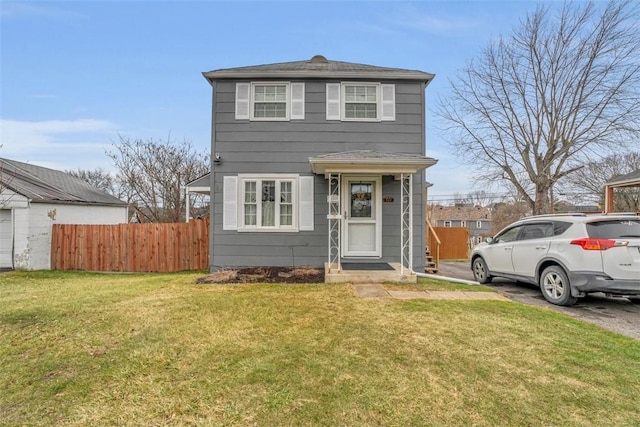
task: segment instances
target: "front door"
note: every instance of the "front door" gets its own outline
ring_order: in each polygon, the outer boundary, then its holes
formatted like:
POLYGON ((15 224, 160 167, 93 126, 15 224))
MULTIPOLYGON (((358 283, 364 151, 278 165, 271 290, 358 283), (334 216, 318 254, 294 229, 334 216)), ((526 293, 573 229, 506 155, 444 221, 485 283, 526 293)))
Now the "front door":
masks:
POLYGON ((343 257, 365 257, 372 256, 381 257, 381 182, 380 177, 364 177, 348 176, 343 179, 344 184, 343 193, 344 224, 343 231, 343 257))

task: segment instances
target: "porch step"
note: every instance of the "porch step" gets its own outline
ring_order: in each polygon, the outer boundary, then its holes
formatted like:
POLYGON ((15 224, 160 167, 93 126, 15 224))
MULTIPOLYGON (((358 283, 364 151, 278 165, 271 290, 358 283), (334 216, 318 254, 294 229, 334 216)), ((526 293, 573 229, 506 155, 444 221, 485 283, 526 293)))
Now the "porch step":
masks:
POLYGON ((400 265, 397 263, 389 263, 395 270, 342 270, 330 269, 327 263, 325 266, 325 283, 352 283, 356 284, 369 283, 371 284, 376 283, 395 282, 408 283, 417 283, 417 277, 414 272, 405 270, 403 275, 400 271, 400 265))
POLYGON ((425 273, 429 273, 434 274, 438 273, 438 266, 434 259, 430 254, 428 250, 426 251, 425 264, 425 273))

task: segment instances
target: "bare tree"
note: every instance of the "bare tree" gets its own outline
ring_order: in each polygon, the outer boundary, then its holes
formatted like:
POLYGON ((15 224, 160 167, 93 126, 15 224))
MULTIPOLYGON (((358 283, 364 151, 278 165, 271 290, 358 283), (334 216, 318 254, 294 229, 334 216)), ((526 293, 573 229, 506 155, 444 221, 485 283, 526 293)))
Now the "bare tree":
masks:
MULTIPOLYGON (((563 184, 568 199, 575 203, 590 203, 604 205, 604 184, 618 176, 623 175, 640 169, 640 151, 632 152, 614 154, 606 157, 600 161, 589 163, 583 168, 570 175, 563 184)), ((619 212, 624 211, 640 211, 640 188, 620 188, 616 190, 615 205, 615 210, 619 212)))
POLYGON ((450 81, 451 95, 440 99, 437 113, 444 121, 442 128, 451 148, 462 155, 465 162, 476 167, 478 180, 482 182, 506 182, 515 187, 536 214, 551 212, 554 184, 580 169, 583 164, 600 158, 619 147, 636 143, 640 128, 640 25, 638 18, 638 4, 628 1, 612 1, 599 9, 592 3, 566 3, 560 7, 557 16, 552 16, 550 6, 542 6, 522 20, 509 37, 501 37, 489 45, 478 58, 472 61, 450 81))
POLYGON ((492 228, 491 232, 495 234, 508 225, 530 214, 530 210, 526 202, 512 200, 507 202, 500 202, 495 204, 492 213, 492 228))
POLYGON ((478 206, 486 206, 494 201, 494 197, 483 190, 474 190, 474 191, 467 193, 466 200, 471 204, 478 206))
MULTIPOLYGON (((189 141, 184 140, 180 143, 176 143, 169 138, 165 141, 157 140, 133 140, 119 135, 119 142, 113 144, 114 150, 106 152, 119 171, 118 178, 127 191, 124 195, 126 200, 136 206, 138 217, 153 222, 177 222, 184 221, 185 215, 185 201, 184 186, 189 182, 209 172, 210 166, 208 154, 195 152, 189 141)), ((192 204, 198 204, 197 200, 192 200, 192 204)))
POLYGON ((93 169, 83 169, 79 168, 75 170, 65 170, 65 173, 81 179, 96 188, 116 197, 120 197, 119 191, 117 191, 117 181, 116 177, 107 171, 101 168, 93 169))

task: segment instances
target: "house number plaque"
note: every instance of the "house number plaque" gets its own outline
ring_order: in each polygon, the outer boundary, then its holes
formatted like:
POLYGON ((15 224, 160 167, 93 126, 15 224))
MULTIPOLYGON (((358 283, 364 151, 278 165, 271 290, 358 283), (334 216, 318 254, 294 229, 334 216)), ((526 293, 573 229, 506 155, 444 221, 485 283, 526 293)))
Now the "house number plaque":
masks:
POLYGON ((383 198, 383 202, 386 203, 393 203, 394 201, 394 197, 392 196, 384 196, 383 198))

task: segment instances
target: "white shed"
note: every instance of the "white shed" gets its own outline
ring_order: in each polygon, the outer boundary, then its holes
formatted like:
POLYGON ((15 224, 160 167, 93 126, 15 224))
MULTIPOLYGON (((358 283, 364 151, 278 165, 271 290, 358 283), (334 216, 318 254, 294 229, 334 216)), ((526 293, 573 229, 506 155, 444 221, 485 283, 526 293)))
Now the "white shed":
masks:
POLYGON ((63 172, 18 161, 0 158, 0 269, 11 269, 34 270, 50 268, 51 232, 53 224, 111 224, 126 223, 128 219, 128 207, 126 203, 90 185, 84 181, 63 172))

